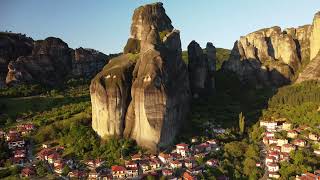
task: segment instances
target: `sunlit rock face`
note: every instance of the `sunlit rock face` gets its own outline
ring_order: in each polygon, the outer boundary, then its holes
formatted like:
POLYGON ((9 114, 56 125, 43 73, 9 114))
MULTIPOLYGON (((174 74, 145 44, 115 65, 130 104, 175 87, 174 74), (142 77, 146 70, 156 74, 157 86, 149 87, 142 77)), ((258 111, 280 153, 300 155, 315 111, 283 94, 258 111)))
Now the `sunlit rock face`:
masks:
MULTIPOLYGON (((236 42, 230 56, 229 60, 224 63, 222 70, 231 71, 237 74, 242 82, 248 83, 248 82, 256 84, 258 86, 281 86, 295 81, 299 75, 300 71, 305 78, 298 78, 299 82, 306 78, 306 73, 302 73, 305 71, 310 73, 312 68, 310 67, 317 65, 311 61, 316 60, 319 58, 316 58, 320 48, 320 14, 319 12, 314 16, 313 25, 307 25, 296 28, 287 28, 282 31, 279 27, 266 28, 249 34, 240 38, 240 40, 236 42)), ((316 72, 310 74, 316 74, 316 72)))
POLYGON ((128 54, 124 54, 110 60, 110 61, 103 69, 102 71, 98 73, 92 81, 90 87, 90 91, 92 107, 92 127, 101 137, 116 136, 122 136, 124 128, 125 122, 125 117, 129 103, 131 99, 130 93, 130 89, 132 80, 132 73, 135 63, 135 59, 131 58, 128 54))
POLYGON ((131 28, 131 35, 124 49, 124 55, 119 59, 111 59, 112 67, 109 63, 92 81, 90 89, 91 91, 93 121, 92 122, 93 129, 102 137, 109 136, 123 136, 129 138, 135 139, 139 145, 148 149, 153 152, 172 143, 188 111, 190 92, 187 68, 181 57, 181 47, 180 34, 178 30, 174 30, 170 19, 165 13, 162 3, 155 3, 139 7, 134 12, 131 28), (118 71, 116 77, 126 77, 117 82, 101 80, 111 74, 114 74, 114 69, 127 69, 124 71, 118 71))
POLYGON ((313 60, 317 55, 320 49, 320 12, 316 13, 313 20, 312 29, 310 40, 310 60, 313 60))

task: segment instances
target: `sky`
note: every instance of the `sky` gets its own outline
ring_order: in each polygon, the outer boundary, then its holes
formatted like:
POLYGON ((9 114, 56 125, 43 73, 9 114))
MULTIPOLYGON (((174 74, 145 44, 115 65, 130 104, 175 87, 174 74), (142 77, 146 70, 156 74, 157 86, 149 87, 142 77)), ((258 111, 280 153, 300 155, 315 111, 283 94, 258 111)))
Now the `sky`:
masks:
MULTIPOLYGON (((9 31, 22 33, 36 40, 45 38, 51 36, 58 37, 65 41, 72 48, 76 48, 80 47, 96 49, 107 54, 121 52, 129 36, 132 15, 135 8, 141 5, 157 1, 150 0, 45 0, 0 0, 0 31, 9 31)), ((163 0, 164 7, 168 15, 171 19, 175 29, 179 29, 182 43, 182 49, 186 49, 187 45, 194 39, 204 48, 207 42, 211 42, 217 47, 232 49, 234 43, 239 37, 262 28, 269 27, 277 25, 283 28, 288 27, 296 27, 307 24, 311 24, 314 14, 320 10, 320 0, 163 0)))

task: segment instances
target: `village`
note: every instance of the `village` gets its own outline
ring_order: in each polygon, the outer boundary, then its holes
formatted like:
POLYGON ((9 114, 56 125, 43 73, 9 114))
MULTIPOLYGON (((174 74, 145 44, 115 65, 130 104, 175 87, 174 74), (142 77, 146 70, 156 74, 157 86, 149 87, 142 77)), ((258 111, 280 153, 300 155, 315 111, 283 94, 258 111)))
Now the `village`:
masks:
MULTIPOLYGON (((285 118, 281 118, 274 121, 260 121, 260 127, 264 127, 265 131, 263 137, 263 148, 264 160, 265 174, 268 178, 275 179, 279 179, 280 177, 279 171, 281 167, 280 166, 280 162, 286 161, 290 161, 290 153, 294 152, 299 149, 309 148, 315 155, 320 156, 320 136, 317 134, 312 132, 311 128, 307 126, 301 126, 294 128, 293 127, 292 123, 288 122, 285 118)), ((316 170, 313 172, 307 172, 296 176, 296 180, 309 180, 320 179, 320 170, 316 170)), ((262 163, 257 163, 257 167, 262 167, 262 163)))
MULTIPOLYGON (((37 162, 43 162, 47 170, 52 174, 63 179, 143 179, 148 176, 152 176, 158 178, 162 177, 166 179, 176 179, 195 180, 199 174, 203 173, 208 168, 214 168, 219 165, 218 159, 211 157, 209 153, 220 151, 219 142, 215 139, 210 139, 201 141, 197 138, 191 138, 192 144, 180 143, 171 148, 170 152, 161 152, 157 154, 146 154, 142 153, 134 154, 123 160, 123 165, 116 164, 110 167, 106 167, 103 158, 76 161, 72 159, 63 158, 64 147, 59 145, 55 146, 48 144, 42 144, 37 153, 33 156, 32 144, 26 139, 26 135, 36 130, 35 126, 30 123, 16 125, 16 128, 8 130, 8 132, 0 131, 0 137, 4 139, 10 149, 12 156, 10 160, 13 165, 17 165, 21 167, 21 172, 20 177, 30 178, 39 176, 36 172, 36 166, 37 162), (207 160, 201 164, 197 162, 198 157, 207 160), (66 175, 62 175, 67 167, 69 171, 66 175), (86 165, 81 167, 81 164, 86 165)), ((215 133, 224 133, 224 128, 213 129, 215 133)), ((229 178, 221 175, 220 180, 228 179, 229 178)))

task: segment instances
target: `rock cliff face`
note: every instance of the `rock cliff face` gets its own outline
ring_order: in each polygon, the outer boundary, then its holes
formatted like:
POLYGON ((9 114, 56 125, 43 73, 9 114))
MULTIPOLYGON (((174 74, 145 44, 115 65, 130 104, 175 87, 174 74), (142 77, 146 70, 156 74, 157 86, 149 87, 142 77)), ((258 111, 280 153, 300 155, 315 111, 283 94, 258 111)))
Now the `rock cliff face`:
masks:
POLYGON ((53 86, 63 81, 65 77, 91 77, 101 70, 110 57, 92 49, 87 49, 79 48, 75 50, 69 48, 67 44, 58 38, 50 37, 43 40, 34 41, 31 39, 19 34, 7 34, 0 34, 0 49, 2 54, 0 54, 0 79, 5 80, 6 84, 11 85, 25 83, 39 83, 53 86))
POLYGON ((320 12, 319 12, 315 14, 313 21, 311 34, 310 41, 310 58, 311 60, 315 58, 317 55, 320 49, 320 12))
POLYGON ((106 65, 107 59, 110 58, 106 55, 100 52, 93 49, 90 49, 78 48, 74 50, 74 56, 72 59, 72 75, 76 77, 82 77, 82 76, 87 77, 91 77, 96 74, 106 65))
POLYGON ((16 61, 11 61, 8 66, 9 71, 6 78, 6 84, 12 84, 22 82, 30 83, 34 81, 45 84, 53 85, 58 81, 62 79, 70 70, 71 65, 70 58, 70 50, 67 44, 60 39, 51 37, 44 40, 39 40, 34 43, 34 47, 30 56, 23 56, 19 57, 16 61))
POLYGON ((160 148, 169 145, 173 140, 179 129, 179 127, 188 111, 190 94, 187 68, 181 57, 181 45, 179 31, 173 29, 170 19, 165 13, 162 3, 156 3, 139 7, 135 10, 132 18, 131 35, 124 49, 124 55, 114 59, 110 60, 113 65, 109 64, 92 80, 90 88, 91 92, 93 121, 93 129, 101 136, 122 136, 135 139, 138 144, 152 151, 156 151, 160 148), (115 82, 102 79, 113 77, 114 71, 118 73, 116 77, 123 77, 115 82))
POLYGON ((10 61, 15 60, 20 56, 23 56, 31 54, 33 46, 33 39, 26 37, 25 35, 12 33, 0 33, 0 88, 5 86, 5 81, 8 70, 8 65, 10 61))
POLYGON ((309 62, 311 58, 315 57, 320 48, 319 43, 320 38, 319 27, 320 22, 319 13, 317 13, 314 18, 313 25, 307 25, 296 28, 288 28, 283 31, 278 27, 274 27, 260 30, 249 34, 240 38, 240 40, 236 42, 230 56, 229 60, 224 63, 223 70, 235 72, 243 82, 247 83, 249 82, 257 85, 280 86, 295 81, 297 75, 309 62))
POLYGON ((192 41, 188 46, 188 66, 189 74, 190 86, 193 97, 196 98, 198 97, 206 91, 211 91, 214 87, 214 73, 216 69, 216 50, 212 43, 207 43, 206 49, 206 53, 204 53, 202 49, 198 43, 194 41, 192 41))
POLYGON ((320 79, 320 50, 318 54, 314 59, 311 60, 311 61, 306 67, 299 75, 299 76, 296 82, 298 83, 309 80, 315 80, 319 81, 320 79))

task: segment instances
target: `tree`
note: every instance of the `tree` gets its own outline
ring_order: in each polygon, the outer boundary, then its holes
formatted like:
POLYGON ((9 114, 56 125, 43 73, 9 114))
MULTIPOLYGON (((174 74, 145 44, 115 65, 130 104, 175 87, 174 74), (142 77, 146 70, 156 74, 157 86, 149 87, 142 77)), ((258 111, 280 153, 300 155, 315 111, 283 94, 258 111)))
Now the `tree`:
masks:
POLYGON ((245 118, 242 112, 239 114, 239 125, 240 133, 243 134, 245 130, 245 118))
POLYGON ((36 172, 38 176, 42 176, 46 175, 47 171, 46 167, 43 161, 39 161, 36 165, 36 172))

